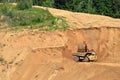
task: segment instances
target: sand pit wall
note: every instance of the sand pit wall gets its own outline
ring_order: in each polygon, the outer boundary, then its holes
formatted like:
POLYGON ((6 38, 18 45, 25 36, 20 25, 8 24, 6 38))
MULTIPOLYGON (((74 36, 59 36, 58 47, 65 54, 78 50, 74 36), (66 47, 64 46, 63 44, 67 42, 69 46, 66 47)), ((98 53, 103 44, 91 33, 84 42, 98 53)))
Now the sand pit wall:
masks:
POLYGON ((111 28, 107 27, 109 28, 105 27, 107 28, 89 28, 85 29, 85 28, 77 30, 69 30, 65 31, 65 35, 67 36, 68 40, 66 44, 67 45, 67 49, 73 53, 77 51, 77 47, 78 45, 83 43, 83 41, 86 41, 88 45, 89 50, 90 49, 94 49, 98 57, 98 60, 96 61, 101 62, 113 62, 117 63, 120 62, 119 55, 120 57, 120 38, 119 40, 120 36, 120 28, 111 28))
MULTIPOLYGON (((118 28, 109 28, 105 27, 107 28, 84 28, 73 30, 58 31, 48 32, 24 32, 12 33, 8 32, 3 34, 2 32, 0 36, 2 38, 0 41, 2 43, 6 44, 6 46, 2 47, 0 51, 4 58, 10 61, 13 59, 13 62, 11 67, 9 66, 10 71, 8 71, 12 74, 7 77, 11 79, 10 80, 26 80, 35 79, 35 78, 47 80, 48 79, 54 78, 58 73, 58 71, 64 71, 64 69, 69 71, 70 69, 74 67, 70 66, 78 63, 74 63, 73 59, 72 58, 72 54, 77 51, 77 47, 78 45, 83 43, 83 41, 86 41, 89 49, 94 49, 98 57, 97 63, 98 62, 118 63, 120 63, 120 59, 119 58, 120 54, 119 50, 120 46, 120 38, 119 40, 120 34, 120 29, 118 28), (48 75, 46 78, 46 74, 48 75), (69 66, 70 68, 67 67, 69 66), (19 56, 18 54, 19 52, 19 56)), ((77 66, 75 65, 74 69, 76 69, 77 66)), ((8 80, 9 80, 9 79, 5 79, 8 80)))
MULTIPOLYGON (((70 30, 61 31, 47 32, 23 32, 13 33, 9 32, 5 33, 1 32, 0 35, 1 40, 0 41, 1 45, 4 44, 6 45, 2 47, 1 46, 0 53, 5 59, 9 61, 13 60, 15 62, 26 58, 26 55, 30 55, 29 54, 32 50, 41 49, 51 48, 53 49, 62 48, 61 52, 60 50, 62 56, 68 58, 72 60, 72 53, 75 53, 79 44, 83 44, 83 41, 86 41, 89 49, 94 49, 98 57, 98 62, 113 62, 117 63, 120 62, 119 55, 120 57, 120 49, 119 51, 120 45, 120 28, 115 28, 105 27, 103 28, 85 28, 70 30)), ((42 53, 41 51, 40 53, 42 53)), ((53 53, 55 53, 54 51, 53 53)))

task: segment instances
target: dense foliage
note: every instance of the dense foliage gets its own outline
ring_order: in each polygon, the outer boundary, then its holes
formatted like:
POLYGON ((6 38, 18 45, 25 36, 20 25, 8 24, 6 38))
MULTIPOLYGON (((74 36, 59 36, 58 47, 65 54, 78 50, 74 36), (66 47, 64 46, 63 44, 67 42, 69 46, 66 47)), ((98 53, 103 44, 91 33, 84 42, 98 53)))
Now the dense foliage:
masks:
POLYGON ((28 9, 32 8, 32 0, 21 0, 17 2, 17 8, 20 10, 28 9))
MULTIPOLYGON (((113 17, 120 18, 120 0, 32 0, 33 4, 36 5, 44 6, 48 7, 52 7, 62 9, 68 10, 76 12, 82 12, 96 14, 104 15, 113 17)), ((0 0, 1 1, 6 2, 4 1, 15 2, 19 0, 17 0, 0 0)))
POLYGON ((120 0, 53 0, 55 1, 51 0, 51 1, 49 0, 33 0, 34 4, 39 5, 45 6, 43 4, 43 2, 49 1, 49 5, 50 5, 52 1, 52 4, 50 7, 53 7, 63 9, 72 11, 77 12, 82 12, 95 14, 106 15, 108 16, 120 18, 120 0), (53 4, 54 1, 54 6, 53 4))
POLYGON ((81 12, 90 13, 104 15, 115 17, 120 18, 120 0, 55 0, 55 7, 68 10, 77 12, 81 12))

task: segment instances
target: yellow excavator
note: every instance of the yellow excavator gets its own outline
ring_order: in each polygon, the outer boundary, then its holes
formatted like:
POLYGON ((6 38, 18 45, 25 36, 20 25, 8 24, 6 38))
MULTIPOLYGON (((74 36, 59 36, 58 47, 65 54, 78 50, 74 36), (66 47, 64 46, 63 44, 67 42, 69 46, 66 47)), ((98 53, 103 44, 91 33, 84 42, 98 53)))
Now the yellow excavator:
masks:
POLYGON ((87 44, 85 42, 85 45, 79 45, 78 47, 78 51, 77 52, 73 54, 73 57, 74 61, 79 62, 77 61, 90 62, 98 60, 97 59, 97 57, 94 50, 92 49, 93 50, 88 50, 87 48, 87 44))

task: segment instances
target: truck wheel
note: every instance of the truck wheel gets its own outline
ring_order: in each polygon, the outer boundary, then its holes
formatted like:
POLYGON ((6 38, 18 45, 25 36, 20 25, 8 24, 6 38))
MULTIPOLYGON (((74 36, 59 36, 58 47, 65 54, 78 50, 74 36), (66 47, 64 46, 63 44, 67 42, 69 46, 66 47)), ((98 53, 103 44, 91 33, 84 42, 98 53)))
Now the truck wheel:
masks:
POLYGON ((78 62, 79 61, 79 57, 78 56, 74 56, 74 59, 73 57, 74 61, 78 62))
POLYGON ((87 58, 86 56, 83 60, 83 62, 89 62, 88 56, 87 58))

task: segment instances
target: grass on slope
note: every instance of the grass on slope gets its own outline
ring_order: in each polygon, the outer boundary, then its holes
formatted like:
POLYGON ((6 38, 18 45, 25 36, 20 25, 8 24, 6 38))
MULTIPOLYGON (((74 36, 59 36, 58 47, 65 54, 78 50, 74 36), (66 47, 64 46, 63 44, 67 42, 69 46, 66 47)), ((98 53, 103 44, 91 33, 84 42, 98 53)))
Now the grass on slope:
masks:
POLYGON ((7 3, 3 3, 1 4, 0 5, 0 22, 8 25, 10 29, 11 28, 31 28, 29 29, 37 28, 41 30, 52 30, 61 29, 65 29, 69 27, 63 18, 59 17, 55 17, 51 15, 51 14, 47 9, 45 10, 46 9, 37 8, 33 8, 22 10, 18 10, 17 7, 11 4, 7 3))

